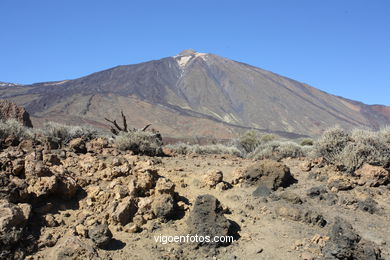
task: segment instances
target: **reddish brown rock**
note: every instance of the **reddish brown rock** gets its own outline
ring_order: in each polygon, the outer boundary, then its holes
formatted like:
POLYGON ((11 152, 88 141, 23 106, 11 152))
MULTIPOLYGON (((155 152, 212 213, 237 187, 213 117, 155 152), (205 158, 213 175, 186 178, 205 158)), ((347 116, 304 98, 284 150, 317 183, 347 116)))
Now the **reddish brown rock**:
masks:
POLYGON ((223 175, 222 171, 218 170, 214 170, 209 172, 204 176, 204 184, 208 187, 214 188, 218 184, 222 182, 223 180, 223 175))
POLYGON ((14 103, 11 102, 7 100, 0 100, 0 120, 4 120, 15 119, 21 123, 25 126, 29 127, 33 127, 33 126, 28 113, 23 107, 18 106, 14 103))
POLYGON ((356 171, 355 174, 360 177, 359 181, 358 182, 359 185, 366 185, 371 187, 375 187, 383 185, 385 185, 390 182, 390 172, 383 168, 384 167, 377 166, 373 166, 368 164, 364 164, 361 168, 356 171))

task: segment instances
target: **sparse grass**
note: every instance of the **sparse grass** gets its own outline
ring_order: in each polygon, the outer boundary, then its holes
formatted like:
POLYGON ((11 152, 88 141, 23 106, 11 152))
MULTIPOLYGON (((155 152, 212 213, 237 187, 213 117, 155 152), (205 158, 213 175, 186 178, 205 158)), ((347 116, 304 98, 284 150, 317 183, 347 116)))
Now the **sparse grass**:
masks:
POLYGON ((139 154, 153 156, 163 155, 162 148, 162 143, 161 139, 155 133, 147 131, 135 130, 137 131, 126 132, 122 132, 114 138, 114 143, 118 149, 123 150, 128 150, 132 151, 136 154, 139 154))
POLYGON ((226 154, 238 156, 241 156, 241 152, 237 147, 233 146, 229 146, 221 144, 201 145, 197 145, 199 144, 192 145, 183 143, 179 143, 177 144, 167 145, 166 147, 179 154, 190 154, 194 153, 199 154, 226 154))
POLYGON ((5 121, 0 121, 0 139, 6 139, 7 137, 12 136, 19 140, 19 141, 23 139, 29 139, 33 138, 33 131, 29 128, 26 127, 21 123, 14 119, 10 119, 5 121))

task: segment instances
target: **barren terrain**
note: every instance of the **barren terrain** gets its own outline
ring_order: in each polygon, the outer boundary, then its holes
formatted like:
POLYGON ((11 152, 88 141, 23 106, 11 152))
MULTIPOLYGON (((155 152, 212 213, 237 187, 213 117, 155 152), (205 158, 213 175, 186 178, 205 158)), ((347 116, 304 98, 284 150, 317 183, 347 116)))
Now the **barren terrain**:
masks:
MULTIPOLYGON (((138 156, 109 147, 101 140, 93 140, 87 146, 89 151, 81 153, 77 150, 77 140, 64 150, 43 150, 28 143, 4 149, 1 155, 3 171, 1 175, 3 184, 1 192, 3 211, 0 221, 2 228, 24 227, 24 234, 16 244, 9 243, 10 248, 3 247, 2 256, 8 259, 13 255, 16 259, 26 254, 26 259, 252 259, 325 259, 331 259, 332 253, 344 255, 355 254, 351 259, 389 259, 390 229, 386 224, 390 219, 390 185, 384 185, 383 177, 387 184, 389 176, 373 175, 370 183, 363 177, 346 177, 333 166, 325 165, 321 160, 297 159, 285 159, 280 163, 269 160, 257 161, 225 155, 172 155, 164 157, 138 156), (226 232, 237 239, 231 245, 163 244, 155 242, 154 235, 185 235, 194 231, 190 220, 197 197, 206 194, 214 196, 220 203, 215 209, 216 218, 204 218, 208 221, 228 221, 230 226, 226 232), (279 169, 289 169, 294 181, 280 175, 279 169), (11 220, 19 217, 17 207, 23 209, 25 219, 17 222, 11 220), (24 167, 18 171, 15 162, 23 163, 24 167), (11 160, 11 166, 7 166, 6 160, 11 160), (5 185, 7 181, 16 185, 5 185), (266 169, 271 169, 265 176, 266 169)), ((369 171, 381 171, 375 168, 369 171)))

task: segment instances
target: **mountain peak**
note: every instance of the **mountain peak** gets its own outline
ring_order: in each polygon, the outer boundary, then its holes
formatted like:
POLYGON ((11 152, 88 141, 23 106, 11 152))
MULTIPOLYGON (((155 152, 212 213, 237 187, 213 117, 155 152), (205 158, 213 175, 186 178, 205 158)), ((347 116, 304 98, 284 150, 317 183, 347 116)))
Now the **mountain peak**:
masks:
POLYGON ((208 54, 206 53, 200 53, 196 51, 193 49, 188 49, 179 53, 178 55, 174 56, 180 67, 183 68, 191 61, 197 58, 198 57, 202 57, 204 60, 204 57, 208 54))
POLYGON ((193 49, 187 49, 185 50, 184 50, 177 55, 180 56, 188 56, 193 55, 197 53, 197 51, 193 49))

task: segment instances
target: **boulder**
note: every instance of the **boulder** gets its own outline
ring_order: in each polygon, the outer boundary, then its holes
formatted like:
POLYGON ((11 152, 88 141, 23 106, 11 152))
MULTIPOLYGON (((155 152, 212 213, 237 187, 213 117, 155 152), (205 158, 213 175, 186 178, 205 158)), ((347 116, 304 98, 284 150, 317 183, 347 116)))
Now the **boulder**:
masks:
POLYGON ((29 186, 27 188, 28 193, 34 195, 35 197, 46 196, 52 194, 54 194, 56 190, 58 185, 58 181, 57 177, 53 175, 54 176, 46 177, 42 177, 31 179, 28 182, 29 186))
POLYGON ((175 211, 175 203, 174 199, 171 194, 161 194, 156 197, 153 201, 151 205, 151 208, 154 215, 158 218, 165 220, 171 219, 175 211))
POLYGON ((61 260, 85 259, 98 259, 98 255, 96 251, 93 246, 92 242, 88 243, 88 240, 84 240, 76 236, 71 233, 68 233, 57 242, 56 246, 51 249, 48 253, 46 259, 61 260))
POLYGON ((142 195, 143 195, 147 192, 154 187, 155 187, 157 178, 158 178, 157 171, 147 169, 149 170, 142 171, 138 171, 136 174, 136 184, 138 192, 142 195))
POLYGON ((115 208, 113 212, 111 214, 112 218, 115 222, 119 223, 123 226, 129 223, 137 212, 137 205, 135 200, 133 197, 127 196, 129 197, 124 198, 115 208))
POLYGON ((24 174, 24 167, 25 163, 24 159, 19 158, 12 161, 12 174, 18 176, 19 176, 24 174))
POLYGON ((390 172, 382 167, 378 166, 373 166, 366 163, 361 167, 361 168, 356 171, 355 172, 355 176, 356 174, 360 178, 358 182, 359 185, 366 185, 371 187, 375 187, 383 185, 390 183, 390 172))
POLYGON ((354 184, 352 180, 348 177, 343 175, 334 175, 330 177, 327 182, 327 187, 333 191, 348 190, 350 190, 354 188, 354 184))
POLYGON ((14 228, 23 228, 26 223, 28 219, 25 214, 25 213, 22 208, 17 205, 16 205, 5 200, 0 200, 0 231, 2 232, 6 232, 14 228))
POLYGON ((205 186, 212 188, 215 188, 217 184, 221 183, 223 180, 223 175, 222 171, 218 170, 213 170, 209 172, 204 176, 204 182, 205 186))
POLYGON ((11 202, 14 203, 22 202, 26 201, 28 197, 28 193, 27 188, 28 186, 25 180, 17 177, 13 177, 9 175, 3 174, 5 173, 0 173, 0 199, 6 199, 11 202))
POLYGON ((296 193, 288 191, 286 191, 280 194, 280 198, 281 198, 293 204, 302 204, 303 202, 302 200, 296 193))
POLYGON ((322 185, 320 186, 316 186, 311 188, 307 190, 306 195, 311 198, 319 197, 320 196, 324 194, 328 193, 328 191, 326 187, 322 185))
POLYGON ((86 148, 88 152, 97 152, 103 149, 108 147, 108 140, 100 137, 92 140, 86 143, 86 148))
POLYGON ((76 194, 79 186, 78 185, 76 181, 72 177, 66 176, 62 176, 58 178, 58 182, 56 191, 56 195, 64 199, 68 200, 73 198, 76 194))
POLYGON ((260 185, 260 186, 256 188, 256 189, 252 194, 253 196, 258 197, 268 197, 271 193, 272 191, 267 187, 263 185, 260 185))
POLYGON ((27 111, 22 107, 18 106, 14 103, 7 100, 0 100, 0 120, 4 120, 15 119, 19 122, 28 127, 33 127, 30 117, 27 111))
POLYGON ((96 246, 103 249, 107 247, 107 246, 110 242, 112 238, 112 234, 107 225, 105 224, 98 224, 100 225, 95 225, 91 227, 88 231, 88 235, 90 239, 94 242, 96 246))
POLYGON ((70 150, 76 153, 86 153, 87 151, 86 144, 83 138, 79 137, 81 138, 76 138, 71 140, 68 144, 70 150))
POLYGON ((362 240, 360 236, 356 233, 351 224, 347 222, 343 219, 336 217, 334 222, 329 233, 330 241, 321 249, 326 259, 374 259, 381 259, 381 252, 379 248, 373 243, 368 241, 362 240))
POLYGON ((151 211, 151 207, 153 200, 150 198, 152 197, 140 197, 138 203, 138 211, 142 214, 148 212, 150 209, 151 211))
POLYGON ((312 210, 304 208, 304 207, 296 205, 297 206, 292 207, 288 206, 276 208, 276 214, 281 217, 289 219, 294 221, 298 221, 303 222, 309 224, 317 225, 321 227, 324 227, 327 223, 323 216, 320 214, 312 210))
POLYGON ((303 161, 299 166, 301 170, 301 171, 305 172, 309 172, 312 168, 313 167, 311 162, 309 161, 303 161))
POLYGON ((358 201, 357 204, 358 208, 361 210, 369 212, 371 214, 377 213, 379 211, 378 204, 375 200, 369 197, 364 200, 358 201))
POLYGON ((173 194, 175 189, 175 184, 170 180, 166 178, 159 178, 156 183, 156 185, 155 189, 156 193, 161 194, 173 194))
POLYGON ((25 230, 24 228, 27 222, 27 219, 24 212, 22 208, 16 205, 5 200, 0 200, 0 259, 22 259, 25 254, 29 249, 25 247, 25 230))
MULTIPOLYGON (((204 236, 202 237, 210 236, 211 238, 215 236, 227 236, 232 235, 232 225, 230 221, 223 216, 223 209, 220 204, 220 203, 214 196, 210 195, 201 195, 197 197, 192 210, 187 221, 188 231, 189 234, 193 235, 204 236)), ((228 242, 224 243, 220 242, 214 243, 207 243, 207 241, 198 241, 198 245, 210 248, 215 248, 224 245, 228 245, 228 242)))
POLYGON ((288 187, 296 181, 291 174, 290 170, 287 166, 282 163, 276 161, 270 160, 262 160, 250 166, 244 170, 240 178, 239 182, 243 182, 250 185, 263 185, 272 190, 276 190, 280 187, 288 187))

